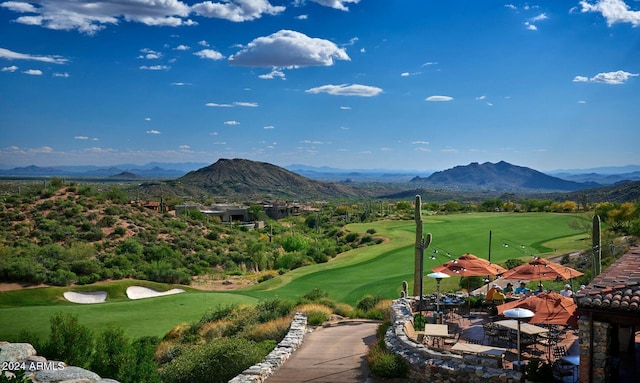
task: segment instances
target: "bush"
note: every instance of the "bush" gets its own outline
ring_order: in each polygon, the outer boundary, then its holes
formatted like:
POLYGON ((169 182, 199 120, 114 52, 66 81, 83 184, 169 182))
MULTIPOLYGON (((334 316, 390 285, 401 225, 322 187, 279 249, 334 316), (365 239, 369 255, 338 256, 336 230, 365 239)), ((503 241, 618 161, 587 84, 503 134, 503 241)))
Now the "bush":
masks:
POLYGON ((306 304, 296 307, 294 311, 299 311, 304 314, 307 318, 307 322, 309 325, 316 326, 320 325, 326 321, 330 319, 333 312, 329 307, 323 305, 310 303, 312 304, 306 304))
POLYGON ((390 352, 387 349, 384 342, 384 335, 391 324, 390 321, 384 321, 378 328, 376 332, 377 339, 375 344, 370 350, 367 357, 367 361, 370 369, 373 375, 382 378, 405 378, 408 374, 408 367, 404 359, 400 356, 390 352))
POLYGON ((358 301, 356 305, 357 308, 362 310, 364 311, 368 311, 372 309, 383 299, 381 296, 377 295, 366 295, 358 301))
POLYGON ((77 317, 70 314, 56 313, 50 319, 50 325, 51 329, 49 339, 44 350, 44 355, 49 359, 63 361, 70 365, 81 367, 88 367, 93 349, 93 336, 90 330, 79 323, 77 317))
POLYGON ((263 346, 242 338, 225 338, 216 339, 202 345, 189 348, 171 362, 165 365, 161 373, 162 381, 166 383, 225 383, 249 367, 261 361, 268 354, 263 346))

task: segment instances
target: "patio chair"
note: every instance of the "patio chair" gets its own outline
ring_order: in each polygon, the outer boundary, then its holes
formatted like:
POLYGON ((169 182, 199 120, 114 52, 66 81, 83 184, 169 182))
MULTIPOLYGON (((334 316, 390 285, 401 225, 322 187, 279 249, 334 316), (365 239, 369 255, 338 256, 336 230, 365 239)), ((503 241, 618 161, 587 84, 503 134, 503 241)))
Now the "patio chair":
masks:
POLYGON ((566 379, 570 377, 573 383, 577 382, 577 375, 576 366, 569 364, 564 363, 560 360, 556 360, 552 365, 552 369, 553 377, 556 382, 566 382, 566 379))
POLYGON ((509 346, 513 343, 512 340, 511 334, 509 329, 499 328, 497 330, 498 334, 497 338, 500 343, 505 344, 509 349, 510 347, 509 346))
POLYGON ((471 344, 482 345, 483 343, 483 341, 479 339, 464 337, 463 340, 467 343, 471 344))
POLYGON ((557 346, 553 348, 553 353, 554 359, 559 359, 562 357, 567 355, 567 351, 565 346, 557 346))
POLYGON ((483 344, 486 338, 490 339, 489 340, 489 344, 491 344, 497 339, 498 335, 498 331, 496 327, 493 323, 489 322, 487 322, 482 324, 484 332, 483 339, 483 344))
POLYGON ((445 346, 452 346, 458 342, 462 334, 463 330, 458 326, 456 326, 455 331, 451 333, 452 336, 448 338, 445 338, 443 342, 445 346))

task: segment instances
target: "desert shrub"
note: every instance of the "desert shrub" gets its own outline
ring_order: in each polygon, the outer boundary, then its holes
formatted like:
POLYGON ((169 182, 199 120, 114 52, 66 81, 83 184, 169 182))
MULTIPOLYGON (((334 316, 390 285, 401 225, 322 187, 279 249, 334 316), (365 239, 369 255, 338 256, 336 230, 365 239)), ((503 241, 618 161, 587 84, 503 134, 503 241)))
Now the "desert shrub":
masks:
POLYGON ((315 288, 305 293, 301 298, 302 301, 306 301, 311 302, 317 301, 322 298, 326 298, 328 297, 328 293, 323 290, 318 288, 315 288))
POLYGON ((265 347, 248 340, 240 338, 220 338, 199 346, 195 346, 185 350, 182 354, 169 363, 165 365, 161 373, 162 381, 168 383, 225 383, 249 367, 261 361, 267 355, 268 351, 264 350, 265 347))
POLYGON ((264 323, 261 323, 255 326, 251 326, 243 331, 241 335, 245 338, 257 342, 261 342, 267 340, 271 340, 278 342, 284 338, 288 331, 291 323, 291 317, 281 317, 264 323))
POLYGON ((94 344, 93 336, 91 331, 87 327, 80 324, 76 316, 70 314, 56 313, 50 319, 50 333, 48 341, 45 346, 43 352, 47 359, 63 361, 70 365, 82 367, 88 367, 94 344))
POLYGON ((158 367, 154 360, 154 354, 159 341, 158 337, 148 336, 134 340, 131 346, 133 350, 129 363, 133 365, 133 368, 130 375, 121 379, 121 383, 160 383, 160 377, 158 373, 158 367))
POLYGON ((366 312, 374 308, 382 299, 382 297, 378 295, 366 295, 357 302, 356 307, 366 312))
POLYGON ((226 320, 218 320, 216 321, 207 323, 202 325, 198 330, 198 334, 207 340, 210 340, 235 334, 237 329, 233 322, 226 320))
POLYGON ((267 300, 261 301, 256 304, 257 318, 258 322, 264 323, 279 318, 286 316, 290 313, 294 305, 292 301, 287 300, 277 297, 267 300))
POLYGON ((353 307, 345 303, 337 303, 334 308, 334 313, 341 316, 346 317, 350 317, 354 310, 353 307))
POLYGON ((348 242, 353 242, 357 240, 359 236, 358 233, 350 233, 346 235, 345 240, 348 242))
POLYGON ((133 351, 129 340, 121 327, 109 326, 99 334, 96 340, 95 351, 91 363, 91 370, 95 372, 103 378, 112 378, 121 381, 131 374, 134 366, 131 362, 133 351))
POLYGON ((307 317, 307 324, 314 326, 320 325, 330 319, 333 312, 329 307, 323 305, 311 303, 301 305, 295 308, 295 310, 300 312, 307 317))
POLYGON ((373 375, 382 378, 405 378, 408 374, 409 370, 406 361, 400 356, 387 350, 384 340, 384 334, 391 325, 391 321, 384 321, 377 329, 376 334, 377 338, 376 342, 367 355, 367 361, 370 369, 373 375))

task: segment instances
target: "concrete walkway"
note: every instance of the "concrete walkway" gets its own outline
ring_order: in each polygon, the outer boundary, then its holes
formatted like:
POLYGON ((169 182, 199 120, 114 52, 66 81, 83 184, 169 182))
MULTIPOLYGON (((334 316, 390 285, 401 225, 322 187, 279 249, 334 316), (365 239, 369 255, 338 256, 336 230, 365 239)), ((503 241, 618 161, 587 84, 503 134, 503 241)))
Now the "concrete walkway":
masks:
POLYGON ((306 335, 301 347, 273 374, 265 381, 272 383, 310 382, 323 383, 373 383, 377 381, 370 376, 366 360, 369 347, 376 341, 375 333, 380 323, 363 321, 344 321, 318 328, 306 335))

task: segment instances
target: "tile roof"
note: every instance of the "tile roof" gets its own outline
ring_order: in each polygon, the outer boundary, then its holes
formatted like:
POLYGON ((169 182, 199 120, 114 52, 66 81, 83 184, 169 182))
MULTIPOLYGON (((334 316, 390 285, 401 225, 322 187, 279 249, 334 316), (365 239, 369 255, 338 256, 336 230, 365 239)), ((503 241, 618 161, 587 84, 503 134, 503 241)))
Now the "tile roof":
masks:
POLYGON ((640 247, 633 247, 625 254, 603 272, 593 279, 588 286, 573 296, 579 308, 584 309, 601 309, 612 310, 618 312, 625 312, 640 313, 640 247))

